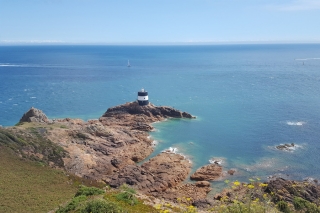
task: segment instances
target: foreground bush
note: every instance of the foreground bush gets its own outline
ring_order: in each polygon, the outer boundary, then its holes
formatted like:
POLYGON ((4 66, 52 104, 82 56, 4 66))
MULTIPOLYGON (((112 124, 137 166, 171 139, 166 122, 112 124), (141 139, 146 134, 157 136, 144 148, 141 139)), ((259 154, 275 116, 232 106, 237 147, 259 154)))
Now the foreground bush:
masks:
POLYGON ((83 186, 80 186, 75 196, 75 197, 83 195, 86 196, 99 195, 104 193, 105 191, 101 189, 94 187, 88 187, 81 185, 83 186))
POLYGON ((131 188, 126 185, 122 185, 120 189, 122 190, 121 192, 115 195, 118 201, 123 201, 131 205, 135 205, 138 204, 138 200, 135 196, 136 192, 135 190, 131 188))
POLYGON ((107 202, 106 200, 100 199, 96 199, 88 202, 87 203, 85 207, 81 211, 81 213, 124 213, 125 211, 120 207, 118 205, 111 202, 107 202))

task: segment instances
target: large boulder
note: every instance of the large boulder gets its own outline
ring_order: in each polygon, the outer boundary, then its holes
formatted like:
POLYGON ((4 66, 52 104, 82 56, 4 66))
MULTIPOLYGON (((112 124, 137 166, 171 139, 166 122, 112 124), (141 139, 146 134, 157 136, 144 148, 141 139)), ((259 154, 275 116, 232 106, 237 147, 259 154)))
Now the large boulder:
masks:
POLYGON ((223 173, 222 172, 222 168, 220 165, 214 164, 210 164, 205 166, 204 166, 198 169, 195 173, 191 175, 190 179, 192 180, 203 181, 216 180, 222 177, 223 173))
POLYGON ((45 114, 40 110, 33 107, 31 107, 22 117, 19 122, 40 122, 45 123, 49 121, 49 120, 45 114))
POLYGON ((190 171, 191 163, 182 156, 177 154, 171 153, 161 153, 140 166, 134 165, 129 165, 120 170, 118 173, 113 176, 110 182, 110 186, 114 187, 118 187, 125 183, 131 185, 140 190, 146 193, 151 193, 155 195, 160 192, 164 191, 169 188, 177 185, 185 179, 190 171))

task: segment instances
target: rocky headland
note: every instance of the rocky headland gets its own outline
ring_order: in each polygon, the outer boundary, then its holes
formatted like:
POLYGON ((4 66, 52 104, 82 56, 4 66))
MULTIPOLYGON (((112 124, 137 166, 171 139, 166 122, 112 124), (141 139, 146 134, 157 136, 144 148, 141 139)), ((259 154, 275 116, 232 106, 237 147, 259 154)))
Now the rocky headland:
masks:
MULTIPOLYGON (((182 183, 188 176, 191 170, 192 165, 190 161, 181 155, 173 153, 161 153, 140 165, 135 164, 142 161, 153 152, 154 147, 153 142, 149 137, 148 132, 153 130, 151 123, 161 121, 168 118, 180 118, 191 119, 196 118, 189 113, 180 111, 170 107, 164 106, 156 106, 152 104, 141 106, 136 102, 130 102, 125 104, 109 108, 99 119, 86 121, 79 119, 63 118, 65 119, 50 119, 40 110, 33 107, 22 116, 18 125, 14 127, 9 128, 12 133, 27 134, 34 134, 45 139, 62 148, 65 152, 58 164, 56 162, 48 160, 48 164, 64 168, 68 172, 82 178, 105 182, 113 187, 118 187, 124 183, 130 185, 145 194, 168 199, 176 199, 178 195, 191 197, 193 200, 204 199, 210 190, 210 183, 205 181, 193 183, 182 183)), ((29 155, 42 161, 45 156, 43 152, 39 153, 37 149, 33 149, 28 146, 19 151, 25 155, 29 155)))
MULTIPOLYGON (((195 182, 188 183, 184 182, 190 174, 192 163, 182 155, 171 152, 163 152, 138 166, 137 162, 142 161, 153 152, 154 146, 148 132, 153 130, 152 123, 169 118, 176 118, 191 119, 195 117, 188 113, 164 106, 159 107, 152 104, 141 106, 135 101, 118 106, 109 108, 99 119, 84 121, 80 119, 50 119, 40 110, 33 107, 23 115, 19 123, 15 127, 0 128, 0 146, 5 145, 12 149, 21 157, 26 157, 57 168, 61 168, 68 172, 81 178, 105 183, 113 187, 118 187, 124 184, 129 185, 145 195, 165 200, 178 202, 178 198, 187 198, 188 203, 203 209, 218 203, 232 202, 236 200, 245 201, 250 193, 252 199, 264 199, 264 193, 268 194, 273 202, 285 201, 291 203, 298 197, 308 202, 316 203, 320 196, 320 190, 318 182, 314 180, 309 180, 303 182, 274 178, 263 184, 256 182, 248 184, 236 182, 231 183, 232 187, 228 187, 218 194, 211 196, 207 196, 211 189, 211 184, 207 181, 220 180, 227 175, 234 175, 236 170, 223 171, 220 161, 215 161, 211 164, 205 165, 198 169, 189 178, 195 182)), ((284 144, 276 147, 281 150, 289 150, 295 147, 295 144, 284 144)))

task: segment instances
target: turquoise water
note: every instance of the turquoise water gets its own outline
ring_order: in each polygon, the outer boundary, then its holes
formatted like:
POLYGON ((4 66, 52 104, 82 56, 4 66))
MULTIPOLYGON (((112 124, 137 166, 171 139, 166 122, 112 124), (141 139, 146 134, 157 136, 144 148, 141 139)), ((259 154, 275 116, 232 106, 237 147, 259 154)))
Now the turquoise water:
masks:
POLYGON ((307 177, 320 178, 320 99, 320 45, 311 44, 297 45, 227 45, 205 46, 9 46, 0 46, 0 125, 11 126, 18 122, 23 113, 32 106, 42 109, 50 118, 69 117, 86 119, 99 118, 109 107, 135 100, 138 90, 145 88, 149 93, 149 100, 156 105, 167 105, 190 113, 198 117, 194 120, 174 119, 154 124, 156 131, 151 133, 151 137, 158 142, 154 155, 170 147, 177 147, 179 152, 187 156, 193 163, 193 169, 208 163, 211 158, 221 158, 226 169, 233 168, 237 169, 236 179, 244 180, 250 177, 258 176, 264 179, 271 175, 278 174, 289 178, 302 179, 307 177), (274 145, 293 142, 299 146, 296 150, 289 152, 275 150, 274 145), (131 67, 126 66, 129 59, 131 67))

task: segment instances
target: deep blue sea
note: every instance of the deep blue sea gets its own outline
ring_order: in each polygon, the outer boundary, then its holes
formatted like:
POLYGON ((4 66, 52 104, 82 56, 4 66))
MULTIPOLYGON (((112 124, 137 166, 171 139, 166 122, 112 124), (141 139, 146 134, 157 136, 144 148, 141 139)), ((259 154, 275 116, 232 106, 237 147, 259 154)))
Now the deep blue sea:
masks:
POLYGON ((320 179, 320 44, 298 44, 270 45, 223 45, 201 46, 0 46, 0 125, 9 126, 16 124, 24 113, 33 106, 42 110, 51 118, 62 118, 66 117, 88 119, 97 119, 110 107, 136 100, 138 90, 144 87, 149 93, 149 99, 153 104, 171 106, 198 116, 195 120, 173 119, 154 124, 157 130, 151 133, 151 137, 158 142, 154 155, 170 147, 175 147, 192 161, 194 169, 206 164, 213 158, 223 159, 222 164, 226 169, 234 168, 238 171, 233 179, 245 180, 251 177, 259 177, 263 179, 275 174, 293 179, 303 179, 309 177, 320 179), (294 143, 299 146, 293 151, 276 151, 275 146, 284 143, 294 143), (132 67, 126 67, 129 59, 132 67))

